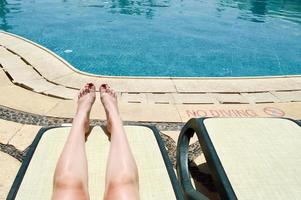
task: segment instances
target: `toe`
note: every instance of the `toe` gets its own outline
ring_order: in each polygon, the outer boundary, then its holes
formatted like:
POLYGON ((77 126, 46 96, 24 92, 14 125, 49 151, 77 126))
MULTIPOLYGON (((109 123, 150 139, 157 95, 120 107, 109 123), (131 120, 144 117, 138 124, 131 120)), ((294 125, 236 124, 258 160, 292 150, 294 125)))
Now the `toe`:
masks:
POLYGON ((86 94, 90 93, 90 89, 89 88, 85 88, 84 90, 84 94, 86 94))
POLYGON ((104 92, 109 93, 109 92, 111 89, 109 85, 107 84, 102 84, 101 86, 101 90, 104 92))
POLYGON ((95 91, 95 87, 93 83, 88 83, 85 85, 85 89, 88 89, 92 91, 95 91))
POLYGON ((88 83, 90 84, 89 87, 90 91, 91 91, 95 92, 96 88, 95 90, 95 85, 92 83, 88 83))
POLYGON ((111 90, 110 89, 106 89, 106 93, 110 95, 111 95, 111 90))
POLYGON ((102 93, 106 92, 107 86, 107 84, 102 84, 99 89, 101 93, 102 93))
POLYGON ((82 90, 81 88, 78 95, 78 98, 81 98, 83 96, 84 92, 83 88, 82 90))
POLYGON ((111 96, 114 96, 115 91, 112 89, 111 88, 109 92, 111 96))

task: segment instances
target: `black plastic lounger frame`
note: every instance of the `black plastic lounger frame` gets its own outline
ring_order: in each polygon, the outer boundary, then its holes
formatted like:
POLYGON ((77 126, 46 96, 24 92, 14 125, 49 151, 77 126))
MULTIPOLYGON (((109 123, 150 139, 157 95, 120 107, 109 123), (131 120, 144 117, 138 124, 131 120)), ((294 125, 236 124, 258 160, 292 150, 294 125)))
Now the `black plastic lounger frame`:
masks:
MULTIPOLYGON (((7 200, 14 200, 16 196, 23 179, 32 157, 44 133, 49 130, 55 128, 61 128, 66 126, 57 126, 55 127, 49 127, 41 128, 38 133, 33 142, 30 146, 25 158, 19 170, 11 188, 7 197, 7 200)), ((155 137, 157 142, 163 159, 174 191, 177 200, 184 200, 184 196, 178 182, 175 174, 173 168, 172 164, 168 156, 164 143, 161 138, 159 132, 154 126, 142 125, 140 125, 151 129, 155 137)))
MULTIPOLYGON (((177 149, 177 173, 181 188, 184 194, 185 199, 193 200, 206 199, 203 195, 194 189, 191 182, 188 167, 188 150, 189 142, 192 136, 196 133, 200 144, 208 165, 211 171, 214 183, 217 189, 221 199, 237 199, 232 187, 216 152, 204 124, 204 120, 209 118, 193 118, 188 121, 183 128, 181 132, 178 140, 177 149)), ((286 118, 281 118, 284 119, 290 120, 301 126, 301 122, 286 118)))

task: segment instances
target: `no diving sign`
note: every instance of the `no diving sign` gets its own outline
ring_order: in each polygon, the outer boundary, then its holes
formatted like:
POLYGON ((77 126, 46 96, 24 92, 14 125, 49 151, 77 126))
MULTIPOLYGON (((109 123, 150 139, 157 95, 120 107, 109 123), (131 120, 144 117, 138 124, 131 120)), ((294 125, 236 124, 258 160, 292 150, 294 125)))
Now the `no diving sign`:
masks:
POLYGON ((235 109, 230 109, 226 108, 220 109, 208 109, 206 108, 204 109, 186 110, 186 113, 189 118, 194 117, 264 117, 268 116, 273 117, 282 117, 286 115, 286 113, 282 110, 278 108, 272 107, 262 107, 264 108, 260 108, 254 109, 255 108, 235 109))
POLYGON ((273 107, 265 107, 263 110, 266 114, 271 116, 274 117, 283 117, 285 114, 285 112, 280 109, 273 107))

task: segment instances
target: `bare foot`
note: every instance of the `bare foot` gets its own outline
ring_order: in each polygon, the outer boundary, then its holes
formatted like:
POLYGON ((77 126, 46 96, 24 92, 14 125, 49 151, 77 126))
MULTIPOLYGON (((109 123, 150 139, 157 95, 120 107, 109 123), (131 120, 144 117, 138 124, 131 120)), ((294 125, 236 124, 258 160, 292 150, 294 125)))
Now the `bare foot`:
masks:
POLYGON ((85 136, 87 140, 87 138, 90 132, 89 117, 91 109, 95 101, 95 87, 93 83, 87 83, 80 91, 78 97, 78 103, 77 114, 82 115, 84 116, 85 124, 85 136))
POLYGON ((105 84, 102 84, 99 89, 100 91, 100 95, 101 101, 104 107, 106 113, 107 123, 107 129, 109 133, 108 137, 110 138, 110 136, 112 125, 112 120, 117 117, 118 118, 119 118, 119 114, 117 102, 117 96, 115 92, 111 89, 109 85, 105 84))

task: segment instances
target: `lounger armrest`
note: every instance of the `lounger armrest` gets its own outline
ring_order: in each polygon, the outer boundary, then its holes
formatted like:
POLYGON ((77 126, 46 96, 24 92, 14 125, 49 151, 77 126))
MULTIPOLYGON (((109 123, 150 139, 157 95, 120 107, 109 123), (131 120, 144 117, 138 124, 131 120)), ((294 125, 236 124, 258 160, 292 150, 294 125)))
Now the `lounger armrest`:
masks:
POLYGON ((186 124, 181 131, 178 141, 177 150, 177 174, 180 185, 185 197, 185 199, 190 200, 207 200, 208 198, 199 192, 195 190, 193 186, 192 185, 189 173, 188 164, 188 152, 189 142, 191 138, 194 134, 197 121, 196 119, 190 119, 186 124))
POLYGON ((188 152, 189 142, 191 138, 196 133, 199 142, 212 176, 213 180, 221 199, 237 199, 237 198, 229 181, 221 163, 206 129, 204 122, 207 118, 193 118, 188 121, 185 125, 181 131, 178 141, 177 148, 177 173, 180 184, 183 191, 187 199, 200 199, 204 198, 201 193, 191 192, 196 189, 194 189, 191 183, 189 175, 188 162, 188 152), (195 197, 195 195, 200 195, 200 197, 195 197))

